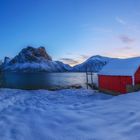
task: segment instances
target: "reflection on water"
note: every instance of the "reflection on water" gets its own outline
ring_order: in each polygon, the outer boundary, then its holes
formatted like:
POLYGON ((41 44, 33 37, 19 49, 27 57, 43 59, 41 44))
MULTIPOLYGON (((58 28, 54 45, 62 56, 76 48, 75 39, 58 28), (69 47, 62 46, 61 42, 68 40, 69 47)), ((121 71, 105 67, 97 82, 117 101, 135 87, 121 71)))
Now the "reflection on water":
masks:
MULTIPOLYGON (((26 89, 55 89, 57 87, 65 87, 78 84, 79 85, 81 85, 84 89, 86 86, 86 74, 84 73, 13 73, 7 72, 9 73, 4 73, 0 75, 0 84, 2 88, 9 88, 26 89)), ((95 74, 94 79, 96 83, 97 81, 97 77, 95 74)))

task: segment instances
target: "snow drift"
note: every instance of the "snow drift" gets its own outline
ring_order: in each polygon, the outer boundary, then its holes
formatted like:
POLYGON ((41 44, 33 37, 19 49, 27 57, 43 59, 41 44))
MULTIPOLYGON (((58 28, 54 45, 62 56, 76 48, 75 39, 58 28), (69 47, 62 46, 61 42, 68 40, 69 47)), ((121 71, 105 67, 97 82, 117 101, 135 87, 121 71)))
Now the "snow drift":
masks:
POLYGON ((44 140, 48 139, 55 140, 77 140, 81 139, 88 140, 88 139, 95 140, 139 140, 140 136, 139 130, 140 128, 140 115, 139 110, 140 102, 140 92, 118 96, 112 97, 114 96, 107 95, 89 90, 70 90, 52 91, 42 90, 28 91, 18 90, 4 89, 0 89, 0 129, 1 127, 0 136, 0 140, 16 140, 14 139, 23 140, 44 140))

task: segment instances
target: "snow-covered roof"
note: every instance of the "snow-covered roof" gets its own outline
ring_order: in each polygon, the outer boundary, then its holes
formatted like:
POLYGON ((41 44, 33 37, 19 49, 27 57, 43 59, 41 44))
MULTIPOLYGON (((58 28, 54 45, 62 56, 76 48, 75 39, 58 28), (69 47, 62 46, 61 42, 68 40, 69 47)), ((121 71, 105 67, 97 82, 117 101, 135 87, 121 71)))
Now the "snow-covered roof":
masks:
POLYGON ((140 66, 140 57, 135 57, 137 58, 122 59, 118 59, 111 61, 105 66, 103 68, 99 73, 99 75, 107 75, 122 76, 133 76, 140 66))

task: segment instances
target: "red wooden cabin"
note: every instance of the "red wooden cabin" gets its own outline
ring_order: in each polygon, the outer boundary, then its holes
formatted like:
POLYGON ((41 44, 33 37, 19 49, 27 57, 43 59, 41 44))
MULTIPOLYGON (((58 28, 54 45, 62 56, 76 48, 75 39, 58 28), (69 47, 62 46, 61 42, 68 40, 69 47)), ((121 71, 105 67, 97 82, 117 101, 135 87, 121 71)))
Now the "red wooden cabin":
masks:
POLYGON ((120 59, 114 60, 110 62, 100 71, 98 75, 99 89, 102 91, 113 94, 124 94, 129 92, 133 92, 139 90, 140 88, 140 58, 131 58, 129 59, 120 59))

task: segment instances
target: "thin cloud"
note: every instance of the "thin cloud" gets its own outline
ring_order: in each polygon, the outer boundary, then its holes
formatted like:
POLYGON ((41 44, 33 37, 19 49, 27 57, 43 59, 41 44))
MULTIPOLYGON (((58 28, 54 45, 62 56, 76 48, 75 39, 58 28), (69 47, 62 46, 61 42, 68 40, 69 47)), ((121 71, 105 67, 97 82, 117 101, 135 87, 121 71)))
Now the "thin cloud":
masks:
POLYGON ((85 59, 84 60, 89 58, 91 56, 87 55, 81 55, 81 59, 85 59))
POLYGON ((120 35, 119 38, 122 42, 127 44, 135 42, 135 39, 131 38, 126 35, 120 35))
POLYGON ((116 17, 116 21, 121 24, 124 25, 126 25, 126 21, 125 21, 121 18, 120 17, 116 17))
MULTIPOLYGON (((132 24, 126 22, 126 21, 119 17, 115 17, 117 18, 115 20, 120 24, 124 26, 124 29, 125 27, 128 31, 129 29, 131 33, 132 32, 140 33, 139 24, 140 23, 137 24, 136 22, 134 26, 134 24, 130 25, 132 24)), ((140 14, 140 13, 137 13, 137 15, 140 14)))
POLYGON ((118 58, 125 58, 136 57, 140 56, 140 54, 131 52, 130 53, 126 53, 118 51, 114 53, 105 53, 103 54, 109 57, 118 58))
POLYGON ((124 50, 131 50, 133 48, 129 46, 124 46, 126 47, 122 47, 119 49, 124 50))
POLYGON ((61 61, 72 66, 79 64, 87 60, 90 56, 88 55, 83 55, 85 54, 81 55, 80 55, 74 59, 72 58, 64 58, 58 59, 61 61))
POLYGON ((69 58, 62 58, 59 60, 65 63, 73 66, 74 65, 78 64, 79 62, 73 59, 69 58))

